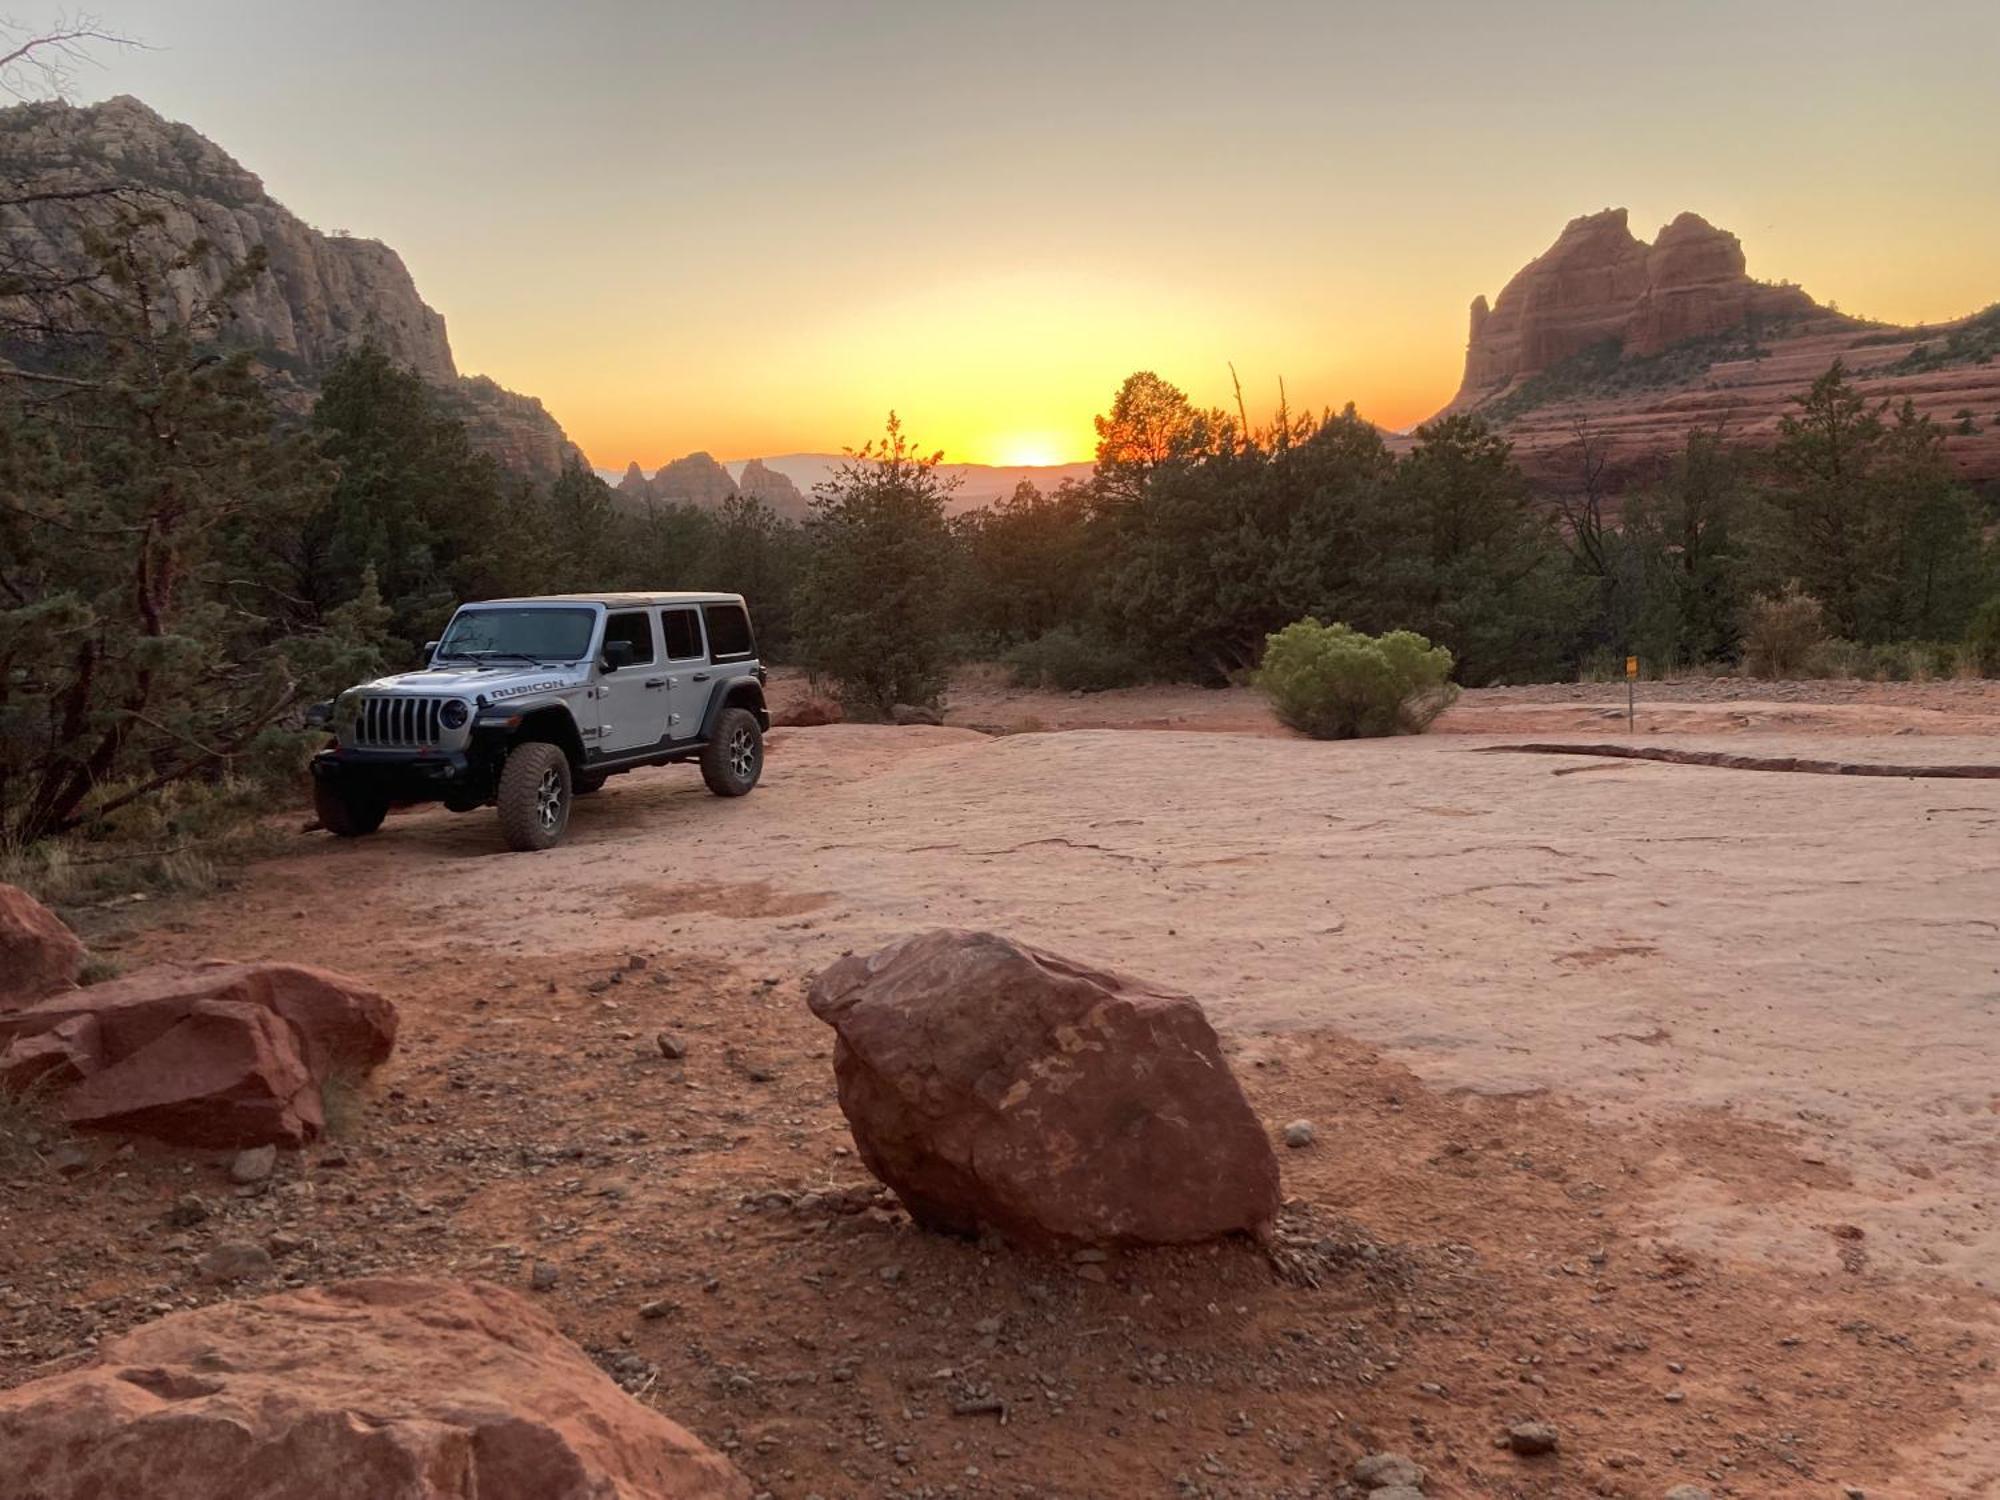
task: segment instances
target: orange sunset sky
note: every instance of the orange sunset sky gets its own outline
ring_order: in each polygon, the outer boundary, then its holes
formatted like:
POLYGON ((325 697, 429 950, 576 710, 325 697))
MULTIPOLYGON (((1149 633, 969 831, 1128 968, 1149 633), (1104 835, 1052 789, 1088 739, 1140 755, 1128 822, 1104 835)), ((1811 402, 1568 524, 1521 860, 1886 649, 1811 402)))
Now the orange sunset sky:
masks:
POLYGON ((1227 402, 1233 360, 1255 414, 1274 405, 1281 376, 1296 407, 1354 402, 1373 420, 1402 427, 1435 411, 1457 386, 1470 298, 1492 293, 1576 214, 1625 205, 1644 236, 1687 207, 1742 236, 1754 275, 1793 280, 1846 311, 1901 322, 1957 317, 2000 296, 2000 9, 1992 0, 1717 4, 1519 3, 937 3, 413 4, 105 0, 95 14, 150 49, 107 53, 76 80, 79 100, 128 91, 217 140, 309 223, 382 239, 402 253, 426 299, 446 316, 460 368, 541 397, 598 466, 653 465, 700 447, 730 459, 859 444, 894 406, 916 437, 959 461, 1033 464, 1089 457, 1092 418, 1130 370, 1152 368, 1206 402, 1227 402))

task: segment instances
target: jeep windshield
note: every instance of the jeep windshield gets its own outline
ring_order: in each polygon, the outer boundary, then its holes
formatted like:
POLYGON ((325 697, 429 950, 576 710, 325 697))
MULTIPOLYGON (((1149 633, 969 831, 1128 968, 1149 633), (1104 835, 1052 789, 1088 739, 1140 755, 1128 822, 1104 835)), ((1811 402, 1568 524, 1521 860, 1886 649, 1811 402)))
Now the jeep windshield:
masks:
POLYGON ((465 659, 479 661, 491 658, 573 662, 586 656, 594 625, 594 612, 583 608, 467 608, 456 613, 437 649, 436 659, 465 659))

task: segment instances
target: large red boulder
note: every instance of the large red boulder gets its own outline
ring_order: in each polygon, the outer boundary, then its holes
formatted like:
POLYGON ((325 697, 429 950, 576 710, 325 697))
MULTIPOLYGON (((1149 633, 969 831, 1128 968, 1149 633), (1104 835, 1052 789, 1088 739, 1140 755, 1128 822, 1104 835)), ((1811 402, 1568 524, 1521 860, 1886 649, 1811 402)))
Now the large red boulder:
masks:
POLYGON ((179 1312, 106 1343, 92 1365, 0 1393, 0 1470, 13 1500, 216 1500, 747 1500, 752 1489, 730 1463, 676 1424, 620 1392, 535 1306, 493 1285, 430 1279, 370 1279, 179 1312))
POLYGON ((840 1102, 863 1158, 923 1225, 966 1235, 988 1229, 1029 1245, 1190 1243, 1234 1232, 1264 1233, 1279 1208, 1279 1174, 1269 1141, 1220 1051, 1215 1033, 1195 1000, 986 933, 940 930, 902 940, 871 956, 845 958, 817 976, 808 998, 813 1012, 836 1029, 835 1068, 840 1102))
POLYGON ((388 1000, 356 980, 299 964, 163 964, 90 988, 55 994, 17 1011, 0 1013, 0 1084, 17 1090, 34 1085, 51 1091, 58 1115, 74 1126, 150 1135, 174 1143, 219 1148, 305 1144, 323 1130, 322 1088, 335 1075, 366 1073, 386 1059, 394 1046, 398 1015, 388 1000))
POLYGON ((83 961, 85 948, 65 924, 34 897, 12 885, 0 884, 0 1010, 28 1003, 50 993, 73 987, 83 961))

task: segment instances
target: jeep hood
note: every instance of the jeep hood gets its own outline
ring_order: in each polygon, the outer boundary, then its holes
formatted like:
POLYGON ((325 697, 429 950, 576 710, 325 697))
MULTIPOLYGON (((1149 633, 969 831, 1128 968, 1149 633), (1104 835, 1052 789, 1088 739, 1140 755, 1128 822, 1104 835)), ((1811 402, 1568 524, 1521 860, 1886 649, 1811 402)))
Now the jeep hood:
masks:
POLYGON ((463 663, 386 676, 360 685, 358 691, 458 696, 467 698, 507 696, 542 685, 554 689, 574 684, 584 670, 576 665, 533 666, 515 662, 480 664, 463 663))

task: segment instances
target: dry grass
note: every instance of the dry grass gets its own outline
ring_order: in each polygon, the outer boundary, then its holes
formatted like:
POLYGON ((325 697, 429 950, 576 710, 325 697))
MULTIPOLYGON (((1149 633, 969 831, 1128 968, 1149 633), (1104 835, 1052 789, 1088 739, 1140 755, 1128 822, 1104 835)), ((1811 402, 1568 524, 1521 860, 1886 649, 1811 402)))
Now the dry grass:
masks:
POLYGON ((16 1171, 41 1157, 70 1138, 67 1129, 52 1113, 48 1096, 39 1089, 15 1091, 0 1087, 0 1170, 16 1171))
POLYGON ((365 1074, 351 1068, 336 1067, 320 1086, 326 1138, 338 1141, 350 1141, 358 1134, 365 1111, 365 1074))

